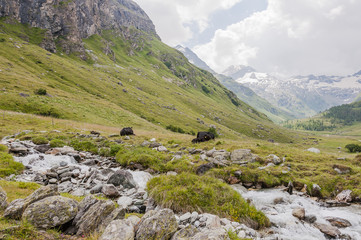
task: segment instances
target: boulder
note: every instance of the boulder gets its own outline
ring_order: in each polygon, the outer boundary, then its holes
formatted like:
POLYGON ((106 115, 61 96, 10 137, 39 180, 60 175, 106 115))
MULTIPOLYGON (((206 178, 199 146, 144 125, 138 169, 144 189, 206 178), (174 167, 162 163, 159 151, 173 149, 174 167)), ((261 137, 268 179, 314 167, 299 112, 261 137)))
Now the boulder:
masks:
POLYGON ((339 174, 346 174, 350 173, 352 169, 350 167, 342 165, 336 164, 334 166, 333 164, 333 169, 339 174))
POLYGON ((318 154, 322 152, 318 149, 316 148, 310 148, 308 149, 307 150, 307 151, 318 154))
POLYGON ((352 191, 350 190, 345 190, 343 191, 336 196, 336 201, 341 202, 352 202, 352 197, 351 195, 352 191))
POLYGON ((76 224, 77 229, 77 235, 81 235, 88 234, 96 230, 98 227, 107 216, 113 212, 115 208, 115 204, 110 200, 106 201, 102 200, 103 201, 99 201, 90 207, 85 213, 79 220, 76 224))
POLYGON ((282 163, 282 161, 277 155, 271 154, 269 155, 268 155, 266 159, 267 159, 267 161, 271 162, 276 165, 278 165, 282 163))
POLYGON ((123 196, 119 198, 117 202, 119 206, 124 207, 122 208, 126 208, 130 206, 131 204, 132 206, 133 199, 129 197, 125 196, 123 196))
POLYGON ((305 209, 303 208, 295 208, 294 210, 293 208, 292 214, 293 216, 301 220, 304 220, 305 218, 305 209))
POLYGON ((344 228, 352 226, 352 224, 347 220, 342 218, 334 217, 327 217, 325 218, 332 226, 340 228, 344 228))
POLYGON ((125 170, 120 170, 122 169, 118 170, 111 176, 107 182, 109 184, 113 184, 114 186, 118 186, 122 185, 125 188, 136 188, 137 185, 133 178, 133 175, 129 172, 125 170))
POLYGON ((104 185, 103 185, 102 189, 102 193, 106 196, 110 198, 116 198, 120 196, 120 193, 119 192, 113 184, 106 184, 104 185))
POLYGON ((338 238, 341 234, 341 232, 335 227, 329 225, 323 224, 317 223, 319 224, 315 224, 316 229, 317 228, 328 237, 331 238, 338 238))
POLYGON ((76 215, 78 211, 78 204, 74 199, 67 198, 60 196, 52 196, 38 201, 29 205, 26 209, 23 214, 23 218, 26 219, 37 228, 46 229, 54 228, 54 227, 62 225, 72 220, 76 215))
POLYGON ((79 203, 78 208, 78 212, 76 216, 73 221, 74 226, 88 210, 88 209, 96 203, 100 201, 91 195, 89 195, 86 197, 79 203))
POLYGON ((0 210, 6 209, 8 205, 7 200, 7 195, 5 191, 0 187, 0 210))
POLYGON ((34 147, 35 150, 41 153, 44 153, 50 150, 51 148, 49 144, 41 144, 43 145, 38 145, 34 147))
POLYGON ((120 207, 121 208, 117 208, 102 221, 97 228, 98 231, 103 231, 112 221, 117 220, 124 219, 125 217, 125 213, 126 213, 125 209, 120 207))
POLYGON ((196 174, 198 175, 202 175, 206 172, 215 167, 216 166, 212 163, 209 163, 201 165, 196 169, 196 174))
POLYGON ((198 233, 194 236, 189 239, 192 240, 206 240, 204 239, 211 240, 230 240, 230 239, 226 230, 222 228, 216 228, 214 229, 205 229, 198 233))
POLYGON ((206 219, 206 227, 210 229, 222 227, 221 226, 220 218, 218 216, 206 213, 202 215, 204 216, 203 217, 207 218, 206 219))
POLYGON ((161 146, 162 146, 162 144, 157 142, 152 142, 149 144, 149 148, 157 148, 161 146))
POLYGON ((313 184, 311 192, 311 196, 319 198, 322 198, 321 187, 318 185, 317 184, 313 184))
POLYGON ((14 154, 25 155, 28 153, 28 148, 20 143, 18 142, 12 142, 10 146, 9 152, 14 154))
POLYGON ((252 154, 250 149, 238 149, 231 152, 231 160, 233 163, 238 162, 251 162, 255 160, 255 156, 252 154))
POLYGON ((171 239, 172 240, 187 240, 196 235, 199 231, 199 230, 192 225, 189 225, 184 228, 176 232, 171 239))
POLYGON ((141 240, 158 239, 167 240, 171 238, 173 234, 177 231, 178 227, 178 223, 172 210, 168 209, 161 209, 163 210, 156 211, 152 210, 146 213, 141 220, 141 222, 137 225, 136 230, 136 239, 141 240))
POLYGON ((125 220, 114 220, 108 225, 99 240, 115 240, 119 239, 124 240, 134 240, 135 235, 134 230, 134 226, 131 221, 125 220))
POLYGON ((42 187, 38 189, 26 198, 24 199, 17 199, 10 203, 10 204, 7 208, 4 213, 4 217, 9 218, 16 219, 20 219, 22 215, 24 210, 31 204, 35 202, 48 197, 53 196, 59 195, 58 190, 57 192, 57 187, 53 185, 47 185, 49 186, 42 187))

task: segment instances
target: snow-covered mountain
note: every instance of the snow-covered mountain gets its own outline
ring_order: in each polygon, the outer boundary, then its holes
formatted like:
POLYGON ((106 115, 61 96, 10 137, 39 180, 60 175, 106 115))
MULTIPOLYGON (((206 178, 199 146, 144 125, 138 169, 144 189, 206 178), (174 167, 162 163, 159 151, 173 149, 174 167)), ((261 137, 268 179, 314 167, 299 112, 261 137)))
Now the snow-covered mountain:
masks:
MULTIPOLYGON (((238 74, 237 82, 250 88, 260 96, 276 106, 291 112, 299 118, 309 117, 334 106, 353 102, 359 95, 361 91, 361 71, 353 75, 345 76, 316 76, 312 75, 306 76, 297 76, 286 79, 281 79, 266 73, 262 73, 255 71, 245 71, 250 68, 240 65, 238 73, 233 71, 232 76, 238 74)), ((228 70, 223 73, 229 74, 228 70)))
POLYGON ((174 48, 176 49, 182 53, 189 61, 191 63, 196 66, 213 74, 216 72, 214 71, 202 60, 190 49, 188 47, 184 47, 180 45, 178 45, 174 48))

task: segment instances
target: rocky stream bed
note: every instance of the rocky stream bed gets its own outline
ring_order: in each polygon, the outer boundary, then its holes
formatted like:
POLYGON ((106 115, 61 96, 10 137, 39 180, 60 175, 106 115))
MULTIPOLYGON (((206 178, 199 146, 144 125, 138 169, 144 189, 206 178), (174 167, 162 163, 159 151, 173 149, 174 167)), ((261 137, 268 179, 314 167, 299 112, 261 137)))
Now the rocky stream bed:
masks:
MULTIPOLYGON (((4 214, 5 217, 17 219, 25 216, 36 226, 43 229, 61 226, 65 233, 81 235, 97 230, 106 229, 100 239, 152 239, 155 235, 163 239, 228 239, 227 231, 234 231, 240 238, 267 239, 361 239, 361 205, 347 204, 347 192, 342 193, 345 195, 343 201, 320 202, 316 199, 308 197, 305 193, 295 192, 292 196, 283 189, 249 190, 240 184, 232 185, 243 197, 265 213, 272 223, 270 228, 257 231, 237 222, 233 222, 208 213, 191 212, 180 214, 175 214, 169 209, 163 209, 155 204, 153 199, 149 198, 146 188, 147 181, 153 177, 149 172, 124 169, 112 158, 102 157, 85 152, 75 151, 72 147, 52 148, 48 145, 36 145, 30 141, 23 141, 7 138, 2 143, 7 145, 13 154, 16 161, 23 163, 26 169, 21 175, 7 177, 10 180, 35 182, 45 186, 41 188, 24 200, 16 200, 9 204, 4 214), (87 196, 79 203, 58 195, 63 192, 78 196, 87 196), (146 213, 141 219, 135 216, 124 219, 125 213, 146 213), (97 200, 94 196, 105 196, 111 200, 97 200), (49 219, 44 219, 44 215, 49 214, 49 219), (118 202, 118 208, 114 202, 118 202)), ((223 165, 228 163, 221 156, 232 155, 226 151, 213 150, 212 153, 200 152, 202 159, 212 155, 212 164, 223 165)), ((250 158, 256 157, 246 150, 238 150, 250 158)), ((164 147, 157 146, 153 151, 164 151, 164 147)), ((244 164, 244 160, 240 159, 238 164, 244 164)), ((176 174, 174 171, 167 174, 176 174)))

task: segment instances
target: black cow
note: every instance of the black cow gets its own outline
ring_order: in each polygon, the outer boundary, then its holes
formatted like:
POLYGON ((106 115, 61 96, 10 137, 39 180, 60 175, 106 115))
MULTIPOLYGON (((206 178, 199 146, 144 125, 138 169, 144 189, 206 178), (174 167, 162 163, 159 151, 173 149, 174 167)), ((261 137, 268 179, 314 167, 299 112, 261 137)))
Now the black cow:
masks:
POLYGON ((194 139, 193 138, 192 143, 196 143, 208 141, 212 139, 215 139, 215 135, 213 133, 209 132, 198 132, 197 136, 198 137, 194 139))
POLYGON ((130 127, 126 127, 124 128, 120 131, 120 135, 123 136, 134 135, 133 129, 130 127))

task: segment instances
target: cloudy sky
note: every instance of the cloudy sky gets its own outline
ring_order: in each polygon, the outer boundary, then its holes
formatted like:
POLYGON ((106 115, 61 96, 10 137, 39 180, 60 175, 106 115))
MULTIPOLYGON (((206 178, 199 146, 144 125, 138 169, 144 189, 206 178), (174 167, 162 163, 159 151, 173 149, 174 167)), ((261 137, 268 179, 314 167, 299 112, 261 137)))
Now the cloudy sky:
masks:
POLYGON ((171 46, 179 44, 189 47, 215 70, 221 72, 230 65, 250 65, 259 71, 289 75, 323 74, 332 75, 346 75, 361 71, 361 15, 359 11, 361 7, 361 0, 219 0, 135 0, 147 13, 153 21, 160 36, 164 42, 171 46))

